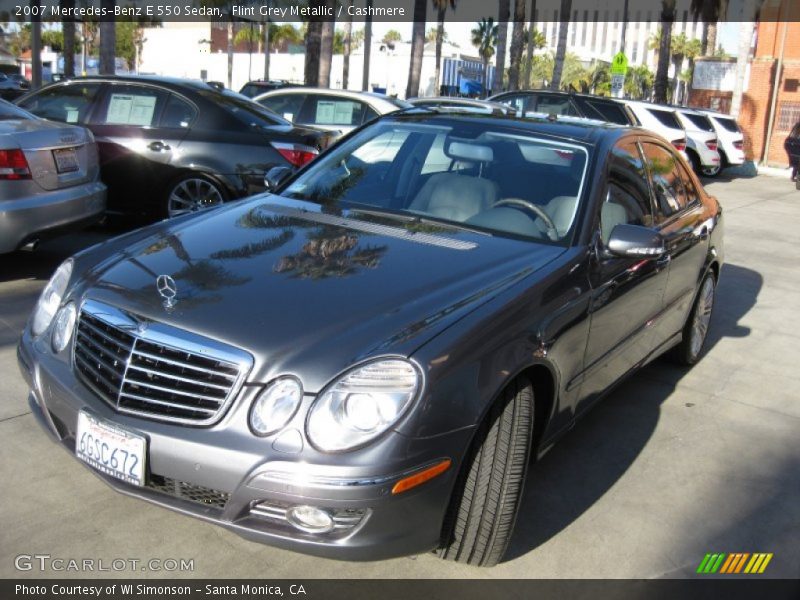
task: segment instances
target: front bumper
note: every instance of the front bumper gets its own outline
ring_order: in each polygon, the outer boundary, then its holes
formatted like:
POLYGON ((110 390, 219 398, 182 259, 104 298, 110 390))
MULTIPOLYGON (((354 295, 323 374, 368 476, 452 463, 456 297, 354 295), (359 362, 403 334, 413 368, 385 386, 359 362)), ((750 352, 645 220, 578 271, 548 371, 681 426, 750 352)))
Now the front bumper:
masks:
MULTIPOLYGON (((71 187, 35 194, 21 198, 4 199, 0 201, 0 253, 13 251, 31 239, 73 227, 78 228, 89 224, 101 218, 106 208, 106 186, 100 182, 90 182, 71 187)), ((18 182, 7 182, 3 185, 10 185, 18 182)))
POLYGON ((439 544, 443 520, 460 464, 458 460, 471 440, 472 430, 463 430, 423 440, 408 439, 394 433, 403 451, 382 460, 366 460, 356 452, 340 454, 334 464, 318 464, 277 451, 264 437, 243 441, 234 428, 238 419, 246 416, 252 397, 246 388, 219 424, 209 428, 192 428, 129 417, 115 412, 73 377, 69 365, 42 351, 43 341, 32 340, 26 331, 17 349, 20 369, 31 390, 28 401, 38 421, 62 447, 74 455, 77 415, 82 409, 147 437, 147 484, 142 487, 131 485, 87 467, 115 490, 224 527, 248 539, 308 554, 348 560, 376 560, 430 551, 439 544), (323 534, 306 533, 293 527, 284 517, 286 506, 309 505, 326 509, 352 525, 323 534), (418 487, 398 495, 390 493, 395 482, 410 473, 441 458, 451 458, 454 464, 443 474, 418 487), (247 441, 260 445, 258 453, 247 441))

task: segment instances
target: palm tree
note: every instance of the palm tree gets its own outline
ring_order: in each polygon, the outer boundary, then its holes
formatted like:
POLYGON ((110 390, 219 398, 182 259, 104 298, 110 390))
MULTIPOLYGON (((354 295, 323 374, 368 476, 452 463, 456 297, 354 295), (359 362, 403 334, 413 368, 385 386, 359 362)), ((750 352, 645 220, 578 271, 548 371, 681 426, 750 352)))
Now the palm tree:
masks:
POLYGON ((335 27, 336 0, 324 0, 323 4, 327 7, 329 15, 333 13, 334 17, 325 20, 322 24, 320 39, 319 79, 318 86, 327 88, 330 87, 330 75, 332 63, 333 47, 333 42, 335 27))
POLYGON ((414 0, 412 39, 411 46, 411 57, 409 75, 406 93, 406 98, 416 97, 419 93, 421 71, 425 39, 425 29, 427 4, 426 0, 414 0))
POLYGON ((681 72, 681 68, 685 58, 686 47, 689 40, 688 40, 684 32, 672 37, 670 45, 671 60, 673 67, 675 85, 672 98, 677 100, 679 96, 680 80, 679 75, 681 72))
POLYGON ((439 95, 441 87, 440 81, 441 69, 441 61, 442 47, 444 36, 444 22, 447 8, 455 9, 456 0, 432 0, 434 8, 437 10, 437 27, 435 35, 435 63, 434 86, 434 95, 439 95))
MULTIPOLYGON (((352 41, 352 33, 353 17, 349 10, 345 19, 344 30, 343 59, 342 86, 343 90, 347 90, 349 85, 349 79, 350 57, 352 41)), ((354 4, 354 0, 349 0, 349 7, 352 8, 354 4)))
POLYGON ((478 49, 478 53, 483 62, 484 68, 484 74, 483 81, 484 93, 488 95, 488 75, 489 61, 494 54, 497 43, 498 35, 498 27, 494 22, 493 18, 483 18, 471 32, 471 40, 473 45, 478 49))
POLYGON ((717 30, 717 25, 718 21, 725 18, 728 8, 728 0, 691 0, 690 9, 694 17, 703 20, 702 55, 705 56, 713 55, 716 48, 717 30))
MULTIPOLYGON (((529 88, 531 84, 531 75, 534 59, 533 53, 535 49, 541 49, 546 47, 547 43, 545 35, 541 32, 533 28, 533 21, 531 20, 528 31, 527 54, 526 58, 524 82, 524 88, 529 88)), ((535 0, 532 0, 532 9, 535 9, 535 0)))
POLYGON ((572 0, 561 0, 561 4, 559 16, 560 25, 559 26, 559 33, 554 64, 553 75, 550 88, 557 91, 560 87, 564 64, 564 60, 566 55, 567 39, 570 21, 570 16, 572 9, 572 0))
MULTIPOLYGON (((305 84, 312 87, 316 87, 319 85, 322 24, 321 18, 317 16, 309 17, 307 24, 305 40, 305 69, 304 78, 305 84)), ((320 9, 324 4, 324 0, 311 0, 308 5, 320 9)))
POLYGON ((271 25, 268 17, 263 24, 263 33, 264 63, 264 80, 269 82, 270 64, 270 51, 271 53, 270 45, 271 25))
POLYGON ((373 0, 366 0, 367 17, 365 17, 364 38, 364 50, 362 82, 362 91, 369 91, 369 73, 372 38, 372 17, 370 11, 373 4, 373 0))
POLYGON ((495 69, 494 80, 492 86, 493 94, 502 91, 503 87, 508 24, 510 14, 509 5, 509 0, 499 0, 498 17, 497 57, 495 63, 495 69))
POLYGON ((645 64, 637 67, 629 67, 626 76, 624 86, 624 90, 627 96, 636 99, 645 99, 649 94, 653 84, 653 74, 645 64))
POLYGON ((510 49, 509 82, 509 89, 514 90, 519 89, 521 64, 524 43, 525 7, 525 0, 515 0, 514 9, 513 22, 514 22, 510 49))
POLYGON ((261 34, 254 29, 254 23, 251 21, 248 26, 241 28, 236 34, 234 38, 234 44, 247 43, 248 47, 249 60, 248 75, 248 79, 252 79, 252 64, 253 44, 259 45, 261 41, 261 34))
MULTIPOLYGON (((31 18, 31 47, 32 87, 35 89, 41 86, 42 82, 41 41, 41 19, 38 15, 31 18)), ((31 0, 32 9, 36 4, 31 0)))
POLYGON ((672 25, 675 17, 675 10, 676 0, 662 0, 661 24, 660 29, 660 42, 658 54, 658 64, 655 77, 654 86, 654 101, 658 103, 667 103, 668 78, 668 72, 671 53, 670 49, 672 25))
MULTIPOLYGON (((75 40, 76 26, 74 18, 68 17, 62 21, 63 48, 64 66, 64 76, 71 77, 75 75, 75 40)), ((75 0, 59 0, 59 7, 68 11, 74 8, 75 0)))
MULTIPOLYGON (((101 75, 114 75, 116 64, 115 60, 116 38, 116 28, 114 20, 102 20, 99 25, 100 31, 100 53, 99 70, 101 75)), ((105 9, 107 14, 113 14, 115 5, 115 0, 101 0, 101 6, 105 9)))

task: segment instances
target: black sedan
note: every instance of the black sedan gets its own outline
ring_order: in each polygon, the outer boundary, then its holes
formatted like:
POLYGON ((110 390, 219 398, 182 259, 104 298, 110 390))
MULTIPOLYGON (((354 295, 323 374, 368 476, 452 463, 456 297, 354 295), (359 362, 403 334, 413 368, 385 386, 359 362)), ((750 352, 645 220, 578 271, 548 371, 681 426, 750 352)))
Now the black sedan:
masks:
POLYGON ((63 446, 118 491, 211 521, 252 539, 299 551, 339 558, 371 560, 437 549, 441 557, 475 565, 492 566, 504 556, 520 504, 529 459, 539 457, 619 380, 665 352, 686 366, 701 358, 723 259, 722 212, 669 142, 641 129, 584 123, 438 113, 421 109, 384 117, 360 129, 269 193, 239 203, 143 228, 65 261, 48 284, 18 347, 20 366, 30 388, 30 409, 63 446))
POLYGON ((101 163, 101 178, 108 187, 109 211, 169 218, 263 191, 264 172, 275 166, 300 167, 317 156, 331 141, 330 133, 295 126, 278 115, 229 90, 220 90, 200 81, 150 77, 89 77, 52 84, 18 99, 17 104, 36 115, 47 119, 83 125, 93 132, 98 143, 101 163))

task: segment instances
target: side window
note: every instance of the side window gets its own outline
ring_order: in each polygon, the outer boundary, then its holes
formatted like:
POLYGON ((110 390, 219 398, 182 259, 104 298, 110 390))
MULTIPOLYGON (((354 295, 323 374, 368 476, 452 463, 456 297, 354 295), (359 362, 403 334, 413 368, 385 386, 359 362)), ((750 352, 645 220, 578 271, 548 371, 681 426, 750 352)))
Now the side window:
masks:
POLYGON ((522 113, 535 111, 536 101, 536 96, 529 94, 523 95, 513 95, 505 96, 497 100, 499 102, 510 106, 518 111, 522 111, 522 113))
POLYGON ((366 106, 364 112, 363 123, 366 123, 372 121, 380 116, 375 110, 368 106, 366 106))
POLYGON ((576 116, 578 114, 568 97, 564 96, 552 96, 544 94, 539 96, 536 108, 537 112, 550 114, 576 116))
POLYGON ((110 85, 106 95, 92 119, 92 123, 100 125, 119 125, 145 127, 151 127, 157 124, 159 115, 167 99, 167 93, 147 86, 131 85, 110 85))
POLYGON ((408 137, 409 131, 396 131, 392 130, 381 134, 370 140, 370 141, 354 150, 351 157, 363 163, 371 164, 373 163, 392 162, 408 137))
POLYGON ((280 115, 284 118, 290 121, 294 121, 298 119, 300 115, 300 111, 304 100, 307 96, 304 94, 286 94, 284 95, 277 95, 262 99, 258 101, 261 105, 280 115))
POLYGON ((652 227, 653 220, 647 176, 639 149, 633 141, 622 140, 612 150, 610 160, 608 192, 601 209, 600 221, 601 227, 601 238, 604 244, 608 241, 612 231, 618 224, 628 224, 652 227))
MULTIPOLYGON (((655 198, 655 220, 658 225, 667 220, 685 208, 694 200, 690 198, 684 179, 685 175, 681 173, 682 168, 677 157, 672 151, 653 143, 645 142, 643 146, 647 168, 650 174, 655 198)), ((696 190, 694 194, 696 199, 696 190)))
POLYGON ((166 106, 160 120, 160 126, 166 128, 189 128, 197 113, 194 107, 186 101, 173 94, 170 94, 167 101, 166 106))
POLYGON ((304 107, 304 119, 308 119, 308 123, 315 125, 340 126, 359 126, 362 122, 365 106, 362 102, 348 99, 342 99, 331 96, 310 96, 310 107, 304 107))
POLYGON ((100 88, 101 83, 72 83, 64 85, 60 85, 46 89, 29 97, 20 103, 21 107, 40 117, 52 120, 69 123, 83 123, 87 120, 92 103, 100 88))

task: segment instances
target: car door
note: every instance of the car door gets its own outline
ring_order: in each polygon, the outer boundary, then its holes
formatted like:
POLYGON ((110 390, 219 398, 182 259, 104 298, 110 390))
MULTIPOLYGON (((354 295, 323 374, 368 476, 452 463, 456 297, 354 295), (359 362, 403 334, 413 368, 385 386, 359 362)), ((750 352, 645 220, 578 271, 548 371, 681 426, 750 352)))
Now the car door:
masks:
POLYGON ((681 330, 689 313, 706 258, 709 244, 710 224, 693 179, 673 149, 656 141, 643 141, 642 147, 654 197, 656 226, 665 240, 670 267, 664 298, 664 310, 654 325, 659 343, 666 341, 681 330))
POLYGON ((90 125, 95 135, 100 152, 103 178, 109 189, 109 210, 115 211, 141 213, 148 212, 152 201, 157 198, 173 174, 173 170, 169 165, 188 129, 177 124, 173 127, 160 127, 161 116, 168 104, 175 105, 175 101, 170 102, 171 94, 167 91, 153 86, 127 83, 112 83, 107 85, 90 120, 90 125))
POLYGON ((606 194, 602 203, 596 210, 595 257, 589 271, 592 294, 590 305, 590 325, 585 357, 585 367, 580 395, 585 406, 646 358, 654 348, 655 340, 650 322, 661 312, 668 271, 668 262, 660 259, 632 259, 613 256, 605 248, 614 226, 625 223, 649 227, 653 226, 653 213, 648 179, 639 148, 633 137, 619 141, 614 147, 609 158, 609 175, 606 194))

